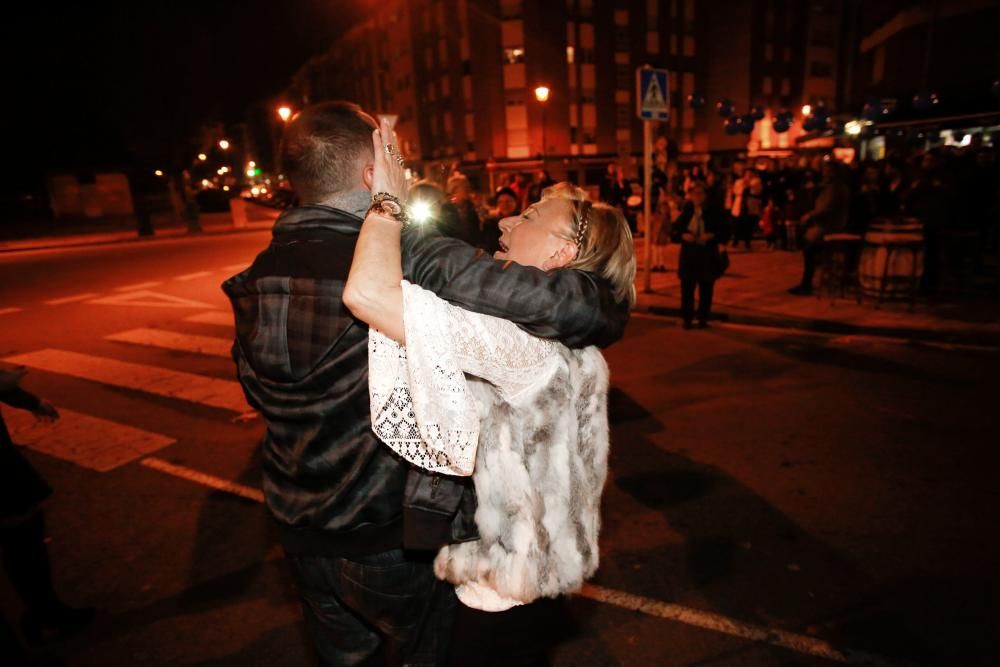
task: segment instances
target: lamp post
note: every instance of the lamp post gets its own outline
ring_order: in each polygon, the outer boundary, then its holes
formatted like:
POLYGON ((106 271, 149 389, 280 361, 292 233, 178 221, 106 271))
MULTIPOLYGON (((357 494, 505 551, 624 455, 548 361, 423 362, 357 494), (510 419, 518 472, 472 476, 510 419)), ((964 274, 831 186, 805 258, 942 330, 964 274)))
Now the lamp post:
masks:
POLYGON ((541 137, 542 140, 540 152, 542 163, 543 170, 545 166, 546 142, 546 122, 545 115, 546 103, 549 98, 550 90, 547 86, 539 85, 534 91, 537 100, 541 106, 541 122, 542 126, 541 137))

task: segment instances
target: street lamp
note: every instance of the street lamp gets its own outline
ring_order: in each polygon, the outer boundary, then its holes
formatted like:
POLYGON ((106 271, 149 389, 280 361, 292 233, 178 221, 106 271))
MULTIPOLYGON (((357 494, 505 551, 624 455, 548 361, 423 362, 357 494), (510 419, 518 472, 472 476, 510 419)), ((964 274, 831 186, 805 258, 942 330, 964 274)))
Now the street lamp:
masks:
POLYGON ((536 99, 541 105, 541 118, 542 130, 541 134, 542 142, 541 149, 542 167, 544 170, 544 162, 546 150, 546 128, 545 115, 546 103, 549 98, 550 90, 547 86, 541 85, 536 87, 534 91, 536 99))
POLYGON ((224 151, 228 150, 230 147, 230 143, 227 139, 223 139, 218 142, 218 146, 224 151))
POLYGON ((204 153, 199 153, 197 157, 198 157, 198 160, 203 162, 207 160, 207 155, 204 153))
POLYGON ((290 107, 284 105, 277 108, 277 113, 283 122, 287 122, 290 118, 292 114, 292 111, 290 107))
POLYGON ((809 116, 811 113, 812 109, 811 105, 807 104, 806 104, 801 107, 801 112, 803 116, 809 116))

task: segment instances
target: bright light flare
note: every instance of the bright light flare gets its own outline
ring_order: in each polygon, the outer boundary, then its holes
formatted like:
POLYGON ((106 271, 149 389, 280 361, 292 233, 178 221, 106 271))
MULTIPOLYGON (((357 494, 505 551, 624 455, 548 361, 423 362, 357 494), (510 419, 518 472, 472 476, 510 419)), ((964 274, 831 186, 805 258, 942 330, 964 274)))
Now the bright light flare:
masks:
POLYGON ((811 105, 807 104, 806 104, 801 107, 801 112, 803 116, 809 116, 811 113, 812 109, 811 105))
POLYGON ((291 108, 287 106, 282 106, 277 109, 278 115, 282 121, 287 122, 290 118, 292 114, 291 108))
POLYGON ((246 170, 246 173, 247 177, 254 177, 256 173, 255 168, 251 167, 246 170))
POLYGON ((228 140, 224 139, 223 139, 218 142, 218 146, 224 151, 229 149, 231 144, 228 140))
POLYGON ((422 224, 428 221, 432 215, 432 207, 427 201, 416 201, 409 205, 408 217, 415 223, 422 224))
POLYGON ((260 194, 260 190, 259 188, 255 186, 256 187, 251 188, 250 193, 255 197, 259 195, 260 194))
POLYGON ((550 93, 550 89, 546 86, 537 86, 534 91, 536 98, 539 102, 546 102, 549 98, 550 93))
POLYGON ((164 174, 165 173, 161 170, 157 169, 154 173, 157 177, 162 177, 164 174))
POLYGON ((208 156, 204 153, 199 153, 197 157, 199 161, 206 161, 208 156))

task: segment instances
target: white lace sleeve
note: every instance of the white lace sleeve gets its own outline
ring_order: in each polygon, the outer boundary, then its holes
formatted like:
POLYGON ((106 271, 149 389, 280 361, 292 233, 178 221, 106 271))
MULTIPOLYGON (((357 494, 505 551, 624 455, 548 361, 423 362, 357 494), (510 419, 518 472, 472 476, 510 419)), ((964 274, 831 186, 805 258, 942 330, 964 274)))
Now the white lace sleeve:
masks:
POLYGON ((407 343, 405 348, 373 329, 369 333, 369 389, 373 430, 379 438, 406 460, 428 470, 455 475, 470 476, 474 467, 479 431, 478 409, 465 378, 466 372, 492 382, 508 400, 529 387, 544 381, 557 355, 552 343, 529 335, 507 321, 467 311, 451 305, 427 290, 403 281, 404 327, 407 343))

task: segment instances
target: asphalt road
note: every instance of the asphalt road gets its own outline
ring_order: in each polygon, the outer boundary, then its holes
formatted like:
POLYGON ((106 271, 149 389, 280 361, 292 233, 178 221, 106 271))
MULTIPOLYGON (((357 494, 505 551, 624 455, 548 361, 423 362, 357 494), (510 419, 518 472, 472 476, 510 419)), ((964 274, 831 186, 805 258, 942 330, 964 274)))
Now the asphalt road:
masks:
MULTIPOLYGON (((995 534, 996 385, 1000 353, 939 349, 742 328, 684 332, 671 320, 637 315, 623 340, 607 351, 613 379, 611 473, 604 499, 601 568, 592 585, 564 605, 564 619, 552 621, 553 663, 560 666, 663 665, 991 664, 996 622, 998 540, 995 534)), ((56 403, 65 417, 48 431, 3 408, 30 457, 57 490, 46 508, 58 588, 72 603, 96 605, 102 612, 92 630, 47 650, 74 665, 310 665, 294 593, 257 496, 259 420, 243 420, 231 362, 224 355, 232 331, 219 285, 267 242, 263 232, 0 255, 0 357, 32 366, 25 385, 56 403)), ((20 607, 6 579, 0 579, 3 615, 14 623, 20 607)))

